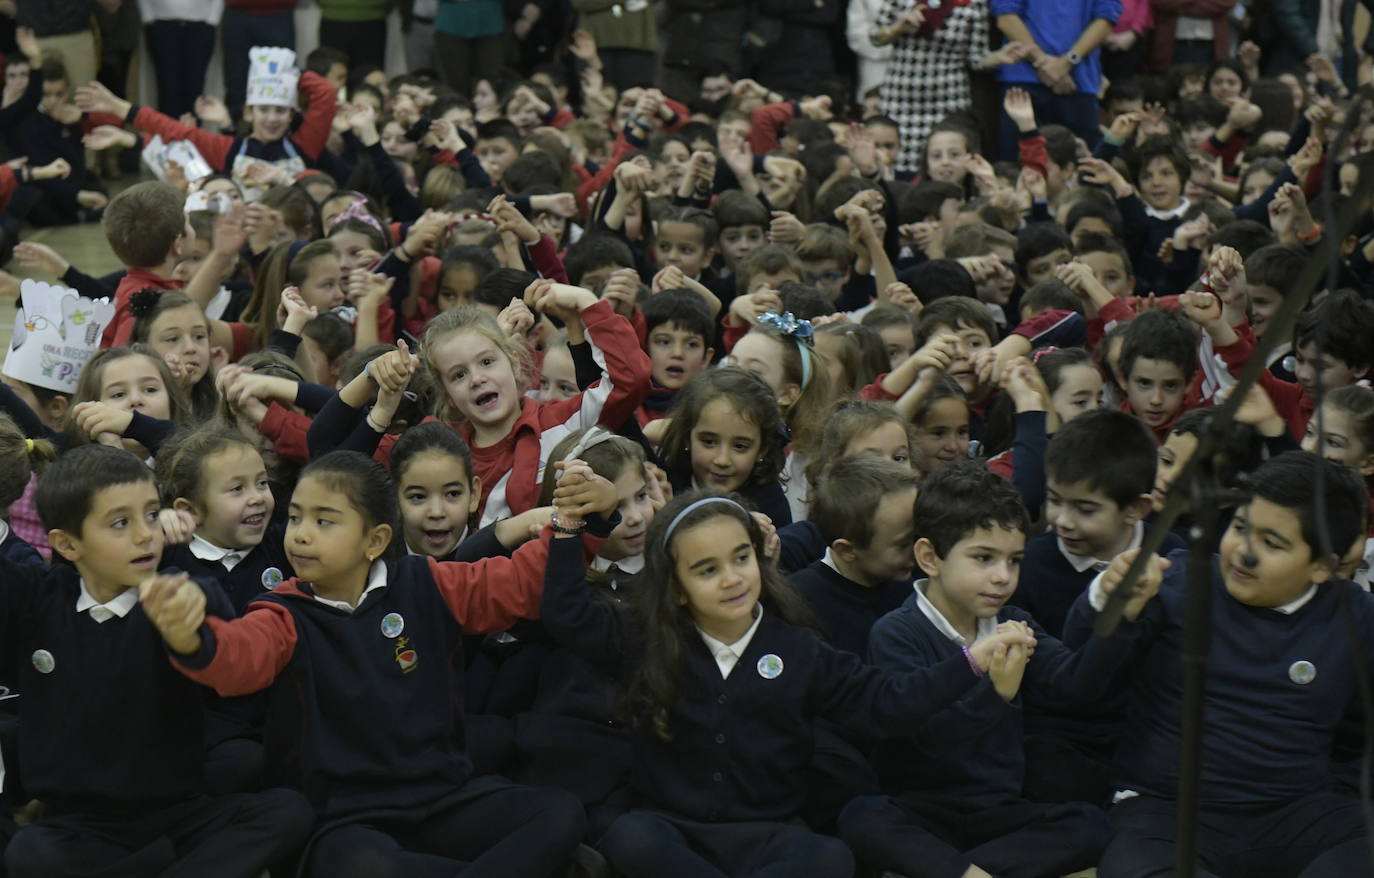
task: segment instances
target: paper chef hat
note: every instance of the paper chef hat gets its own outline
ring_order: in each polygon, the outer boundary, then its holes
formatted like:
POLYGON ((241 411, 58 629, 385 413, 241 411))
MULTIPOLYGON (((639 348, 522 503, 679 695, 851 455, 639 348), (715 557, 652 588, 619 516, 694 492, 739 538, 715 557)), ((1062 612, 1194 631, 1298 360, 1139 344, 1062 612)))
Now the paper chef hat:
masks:
POLYGON ((278 47, 253 47, 250 51, 250 66, 248 78, 246 105, 270 105, 291 107, 296 104, 298 80, 301 72, 295 67, 296 57, 294 50, 278 47))
POLYGON ((99 349, 102 333, 115 316, 115 306, 107 300, 90 300, 67 288, 27 279, 21 283, 21 305, 17 314, 11 343, 0 372, 14 379, 66 394, 74 393, 83 365, 99 349))

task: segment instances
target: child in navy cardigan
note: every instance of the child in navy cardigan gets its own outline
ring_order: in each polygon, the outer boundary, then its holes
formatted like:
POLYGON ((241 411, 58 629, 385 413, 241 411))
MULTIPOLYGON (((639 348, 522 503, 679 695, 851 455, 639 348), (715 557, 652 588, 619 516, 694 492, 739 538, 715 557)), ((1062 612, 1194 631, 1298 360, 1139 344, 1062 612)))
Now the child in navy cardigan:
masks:
POLYGON ((1034 655, 1015 647, 994 660, 986 676, 957 701, 929 715, 913 734, 879 744, 875 766, 891 795, 857 798, 840 815, 840 832, 866 866, 918 878, 1058 875, 1093 865, 1107 840, 1107 818, 1095 807, 1080 803, 1046 805, 1026 800, 1022 788, 1024 769, 1020 691, 1043 688, 1065 697, 1096 698, 1109 684, 1113 667, 1129 657, 1128 641, 1094 645, 1077 656, 1043 631, 1024 611, 1004 605, 1017 586, 1017 570, 1029 521, 1018 492, 1009 482, 969 461, 936 472, 922 483, 915 511, 915 559, 927 574, 903 606, 875 624, 867 650, 872 664, 888 672, 908 673, 958 657, 962 651, 1003 629, 1028 627, 1037 637, 1034 655))
MULTIPOLYGON (((1346 876, 1369 874, 1369 841, 1359 800, 1329 790, 1328 766, 1333 738, 1359 684, 1354 660, 1369 662, 1374 635, 1374 605, 1357 585, 1336 577, 1340 556, 1362 539, 1367 492, 1357 473, 1307 452, 1288 452, 1266 462, 1252 474, 1253 497, 1238 509, 1209 565, 1210 606, 1206 725, 1202 753, 1198 856, 1205 875, 1346 876)), ((1114 770, 1113 838, 1098 869, 1103 877, 1161 875, 1173 869, 1181 735, 1183 622, 1190 558, 1178 551, 1155 566, 1170 565, 1154 600, 1147 591, 1127 601, 1125 616, 1139 619, 1127 637, 1135 638, 1129 719, 1114 770)), ((1073 608, 1065 637, 1072 643, 1085 641, 1107 597, 1121 582, 1131 557, 1117 558, 1073 608)))
MULTIPOLYGON (((1091 581, 1117 554, 1140 545, 1155 479, 1158 449, 1148 429, 1135 417, 1118 411, 1098 410, 1084 414, 1064 425, 1052 438, 1046 452, 1047 496, 1045 515, 1052 530, 1028 540, 1021 570, 1020 585, 1009 602, 1027 611, 1050 635, 1061 639, 1068 612, 1091 581)), ((1124 693, 1118 691, 1095 702, 1067 705, 1032 690, 1024 698, 1027 758, 1025 788, 1028 796, 1041 801, 1086 801, 1105 806, 1108 794, 1108 768, 1125 716, 1124 693)), ((1164 553, 1183 546, 1182 541, 1171 533, 1164 545, 1164 553)))
POLYGON ((145 464, 126 451, 92 444, 67 453, 41 477, 36 500, 53 548, 65 560, 42 572, 0 559, 5 586, 0 592, 0 639, 4 646, 2 679, 16 682, 21 693, 18 770, 29 793, 46 803, 44 819, 18 832, 5 853, 9 874, 21 878, 84 874, 176 874, 256 878, 269 865, 299 849, 314 822, 301 795, 287 790, 213 797, 202 795, 203 733, 202 692, 172 668, 161 636, 139 604, 139 584, 170 582, 187 588, 187 599, 218 618, 231 618, 234 612, 218 587, 156 575, 163 540, 156 487, 145 464))
POLYGON ((442 563, 421 555, 385 560, 398 519, 395 489, 380 464, 356 452, 339 451, 314 460, 303 471, 291 500, 286 535, 287 555, 298 575, 251 604, 244 616, 231 622, 198 616, 183 606, 185 589, 143 595, 182 672, 226 695, 266 690, 269 703, 265 733, 267 775, 303 791, 322 821, 305 861, 305 873, 322 878, 376 875, 381 869, 445 868, 468 875, 552 875, 578 845, 584 828, 581 806, 567 793, 516 786, 494 776, 474 777, 462 746, 461 677, 454 656, 463 635, 502 630, 538 611, 539 584, 548 542, 530 541, 510 558, 493 558, 474 564, 442 563))
MULTIPOLYGON (((917 474, 909 467, 870 453, 842 458, 824 470, 814 491, 813 517, 828 544, 822 559, 791 575, 788 582, 809 605, 832 646, 865 658, 870 630, 876 621, 899 606, 910 590, 914 539, 912 518, 916 497, 917 474)), ((817 746, 811 769, 814 774, 807 817, 812 826, 829 827, 849 800, 857 796, 877 793, 881 788, 867 758, 872 742, 867 736, 820 721, 818 725, 817 746)))
MULTIPOLYGON (((806 796, 806 771, 818 716, 882 732, 915 728, 927 714, 953 701, 974 684, 999 649, 1033 642, 1023 631, 1002 632, 932 668, 905 675, 888 675, 864 666, 857 657, 828 647, 812 632, 794 625, 799 605, 766 555, 764 531, 738 500, 693 491, 674 498, 656 516, 647 536, 645 569, 630 614, 590 598, 574 539, 555 539, 550 551, 542 610, 544 624, 555 637, 589 661, 625 679, 634 727, 634 786, 642 805, 614 823, 599 847, 625 876, 719 876, 766 871, 826 878, 853 874, 853 856, 839 840, 814 834, 797 820, 806 796)), ((584 464, 558 464, 565 471, 561 493, 592 477, 584 464)), ((558 493, 554 502, 560 523, 567 516, 558 493)))

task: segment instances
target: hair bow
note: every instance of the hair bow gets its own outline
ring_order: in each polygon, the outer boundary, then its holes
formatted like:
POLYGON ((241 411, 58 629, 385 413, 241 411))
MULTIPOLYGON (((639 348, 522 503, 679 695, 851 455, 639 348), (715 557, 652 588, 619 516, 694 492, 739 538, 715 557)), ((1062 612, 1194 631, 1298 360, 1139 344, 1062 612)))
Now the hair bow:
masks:
POLYGON ((781 313, 769 312, 758 317, 757 324, 772 328, 785 335, 797 340, 810 344, 814 334, 814 328, 809 321, 799 319, 790 312, 781 313))
POLYGON ((1053 352, 1059 350, 1059 348, 1053 345, 1048 345, 1037 350, 1032 354, 1031 361, 1033 365, 1038 365, 1040 358, 1045 355, 1053 352))

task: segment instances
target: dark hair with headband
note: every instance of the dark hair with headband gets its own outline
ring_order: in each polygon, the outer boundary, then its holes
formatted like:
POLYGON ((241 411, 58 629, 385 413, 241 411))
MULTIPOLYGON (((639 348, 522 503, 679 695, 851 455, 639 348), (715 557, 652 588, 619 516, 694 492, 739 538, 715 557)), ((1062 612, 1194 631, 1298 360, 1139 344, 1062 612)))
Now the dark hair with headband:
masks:
POLYGON ((760 581, 759 602, 767 613, 775 614, 791 625, 811 625, 812 617, 804 602, 789 586, 773 560, 767 558, 763 528, 736 498, 693 490, 677 496, 655 515, 646 537, 645 570, 631 596, 631 610, 640 627, 642 655, 633 663, 626 696, 629 715, 636 726, 650 729, 662 740, 671 740, 671 713, 677 702, 690 645, 699 635, 678 580, 674 541, 685 532, 709 520, 728 516, 745 528, 758 566, 760 581))
POLYGON ((777 481, 785 463, 785 450, 788 440, 787 428, 773 392, 762 378, 737 365, 700 371, 676 396, 671 422, 658 449, 664 466, 673 480, 690 481, 692 469, 691 452, 691 435, 706 406, 714 400, 724 398, 740 417, 760 430, 760 446, 754 467, 745 483, 746 487, 761 486, 777 481))
POLYGON ((646 459, 643 448, 637 443, 600 427, 594 426, 568 435, 555 446, 549 456, 550 463, 546 465, 537 506, 551 506, 559 474, 552 464, 556 461, 583 460, 596 475, 613 482, 620 478, 628 466, 637 465, 642 469, 646 459))

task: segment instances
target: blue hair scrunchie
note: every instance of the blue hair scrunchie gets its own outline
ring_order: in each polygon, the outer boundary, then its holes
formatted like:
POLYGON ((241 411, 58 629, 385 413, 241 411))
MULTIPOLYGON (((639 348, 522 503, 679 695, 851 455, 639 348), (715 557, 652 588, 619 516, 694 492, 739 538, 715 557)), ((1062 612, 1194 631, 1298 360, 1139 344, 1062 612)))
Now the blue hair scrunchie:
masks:
POLYGON ((796 317, 790 312, 779 313, 767 312, 757 318, 757 324, 771 328, 792 339, 798 346, 802 367, 801 389, 805 390, 810 383, 812 370, 807 349, 813 344, 814 328, 810 322, 796 317))

